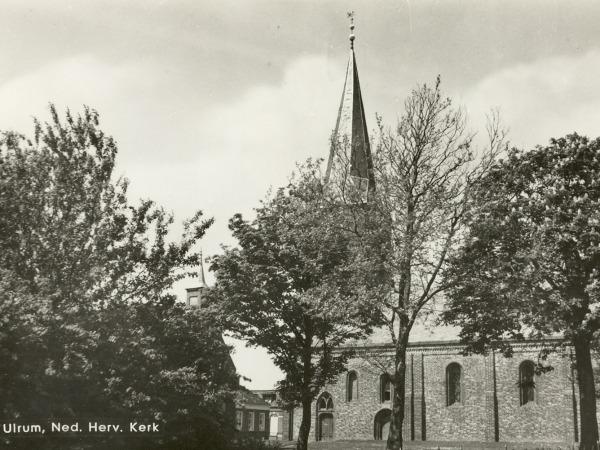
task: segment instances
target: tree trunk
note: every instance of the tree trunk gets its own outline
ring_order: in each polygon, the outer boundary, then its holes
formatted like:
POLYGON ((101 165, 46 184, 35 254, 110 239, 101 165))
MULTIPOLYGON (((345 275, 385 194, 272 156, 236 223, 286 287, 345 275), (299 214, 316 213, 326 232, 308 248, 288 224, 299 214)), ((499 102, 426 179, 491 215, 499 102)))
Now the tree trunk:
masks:
POLYGON ((298 438, 296 448, 296 450, 307 450, 309 436, 311 425, 311 412, 312 400, 310 396, 304 395, 302 399, 302 418, 299 430, 298 438))
POLYGON ((580 449, 597 449, 597 443, 599 438, 598 427, 596 412, 596 394, 592 364, 589 339, 585 337, 576 337, 573 343, 575 348, 576 360, 577 378, 579 390, 580 404, 580 416, 581 432, 580 449))
POLYGON ((403 440, 402 429, 404 420, 405 404, 405 389, 406 367, 406 346, 403 342, 397 350, 396 360, 397 362, 392 379, 394 387, 394 391, 388 439, 387 440, 386 450, 399 450, 403 449, 403 440))

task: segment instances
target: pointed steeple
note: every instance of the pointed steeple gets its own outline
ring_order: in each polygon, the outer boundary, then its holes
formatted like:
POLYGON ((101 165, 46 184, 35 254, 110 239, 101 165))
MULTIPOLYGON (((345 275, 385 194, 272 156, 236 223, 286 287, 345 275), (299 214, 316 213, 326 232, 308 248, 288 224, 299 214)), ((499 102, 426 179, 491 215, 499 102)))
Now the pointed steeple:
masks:
POLYGON ((370 145, 354 49, 354 13, 347 13, 350 20, 350 52, 343 91, 335 127, 333 134, 326 173, 326 183, 336 183, 338 189, 345 191, 351 183, 359 187, 363 201, 366 201, 370 192, 374 191, 375 185, 370 145))

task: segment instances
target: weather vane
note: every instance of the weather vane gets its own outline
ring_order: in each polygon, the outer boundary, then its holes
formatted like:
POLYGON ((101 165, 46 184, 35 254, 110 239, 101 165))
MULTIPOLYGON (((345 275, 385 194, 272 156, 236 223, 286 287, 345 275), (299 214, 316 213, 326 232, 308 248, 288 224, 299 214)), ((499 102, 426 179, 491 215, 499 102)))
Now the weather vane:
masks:
POLYGON ((354 28, 355 28, 354 24, 354 20, 355 12, 353 11, 349 11, 348 13, 347 11, 347 16, 350 20, 350 34, 349 38, 350 42, 350 48, 353 49, 355 37, 354 32, 354 28))

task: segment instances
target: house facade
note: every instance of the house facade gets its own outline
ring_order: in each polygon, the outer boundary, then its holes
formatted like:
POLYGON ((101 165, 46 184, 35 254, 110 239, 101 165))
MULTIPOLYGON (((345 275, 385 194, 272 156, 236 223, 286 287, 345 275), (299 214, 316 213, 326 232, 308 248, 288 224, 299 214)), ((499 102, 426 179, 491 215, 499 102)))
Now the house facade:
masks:
POLYGON ((269 439, 272 440, 285 441, 292 440, 293 432, 293 415, 288 408, 285 408, 277 390, 252 390, 253 393, 261 397, 265 402, 269 404, 270 410, 270 420, 269 439))
POLYGON ((263 440, 268 439, 270 434, 270 405, 258 395, 241 387, 236 394, 235 405, 235 429, 238 436, 246 438, 253 438, 263 440))

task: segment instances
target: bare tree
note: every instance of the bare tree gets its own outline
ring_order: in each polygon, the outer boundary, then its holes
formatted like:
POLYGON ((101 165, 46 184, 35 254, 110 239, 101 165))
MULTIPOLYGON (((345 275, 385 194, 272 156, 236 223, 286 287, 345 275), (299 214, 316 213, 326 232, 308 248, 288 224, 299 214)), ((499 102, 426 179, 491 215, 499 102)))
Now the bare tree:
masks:
MULTIPOLYGON (((362 208, 370 216, 369 221, 377 220, 377 233, 384 229, 389 243, 386 258, 387 269, 394 279, 394 289, 381 301, 380 321, 388 331, 393 348, 393 361, 374 361, 376 365, 389 368, 394 391, 387 449, 403 449, 402 423, 404 419, 406 355, 411 330, 428 305, 446 289, 443 279, 448 253, 456 243, 470 204, 470 192, 475 183, 490 169, 500 152, 506 147, 504 130, 500 129, 498 112, 493 113, 488 119, 488 141, 482 150, 474 151, 474 134, 467 131, 466 118, 462 109, 454 107, 450 99, 442 96, 439 76, 433 86, 423 85, 412 91, 405 103, 405 112, 394 129, 387 129, 378 117, 379 137, 373 164, 377 186, 373 193, 369 193, 369 203, 362 208)), ((351 202, 352 214, 356 215, 356 202, 351 202)), ((362 227, 362 233, 369 232, 362 227)))

